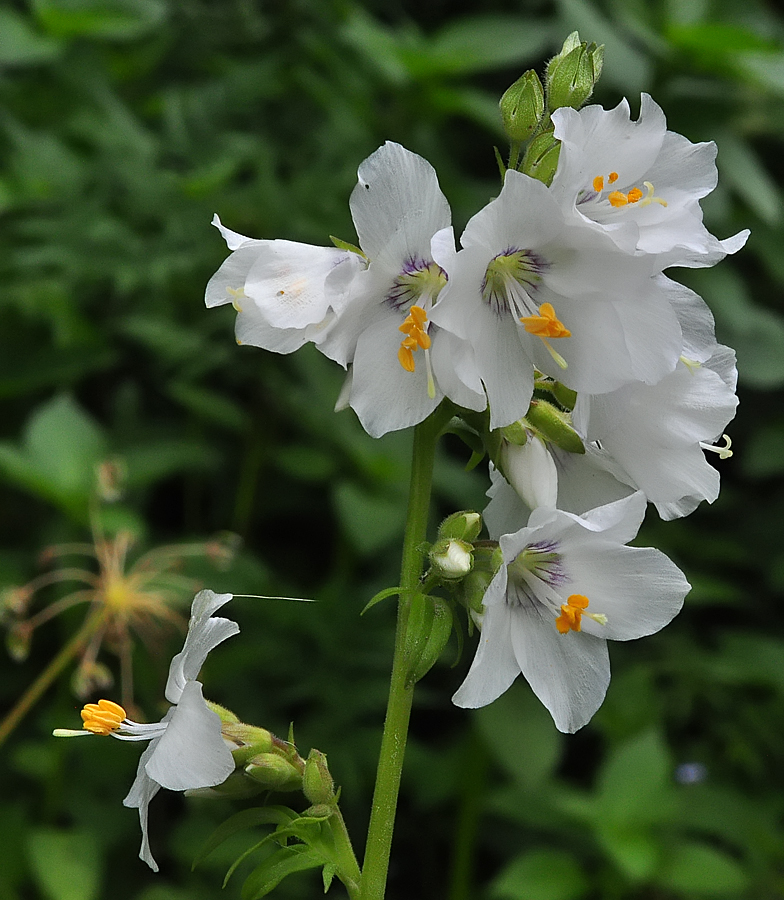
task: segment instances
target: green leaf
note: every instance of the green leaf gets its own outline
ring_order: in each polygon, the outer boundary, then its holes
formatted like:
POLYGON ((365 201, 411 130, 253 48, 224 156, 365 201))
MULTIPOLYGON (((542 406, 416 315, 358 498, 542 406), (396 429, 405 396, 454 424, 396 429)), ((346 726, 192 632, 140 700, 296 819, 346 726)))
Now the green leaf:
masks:
POLYGON ((10 9, 0 9, 0 65, 10 66, 29 65, 47 62, 57 57, 62 49, 61 43, 37 32, 30 24, 27 18, 10 9))
POLYGON ((603 767, 599 778, 597 802, 597 816, 602 823, 615 827, 635 827, 645 826, 665 819, 672 809, 674 797, 670 780, 672 768, 669 752, 658 732, 649 731, 613 749, 603 767))
POLYGON ((56 36, 67 37, 81 36, 114 40, 128 40, 136 38, 160 24, 167 14, 167 7, 163 0, 34 0, 33 6, 38 19, 48 32, 56 36))
POLYGON ((587 893, 589 886, 586 878, 577 862, 571 855, 562 851, 542 849, 527 852, 517 857, 503 869, 493 882, 490 889, 490 896, 510 900, 577 900, 587 893))
POLYGON ((199 385, 190 384, 183 382, 171 382, 167 390, 169 396, 195 415, 199 419, 205 422, 214 424, 227 430, 240 432, 245 430, 248 422, 248 417, 245 411, 235 402, 224 395, 199 385))
POLYGON ((725 132, 716 138, 720 149, 717 160, 721 179, 732 187, 740 197, 770 225, 775 225, 782 219, 782 197, 776 182, 768 173, 746 141, 731 133, 725 132))
POLYGON ((249 875, 243 886, 241 894, 242 900, 259 900, 269 894, 285 877, 296 872, 318 867, 324 864, 324 860, 322 856, 306 845, 296 845, 292 847, 286 847, 274 853, 269 857, 249 875))
POLYGON ((89 832, 41 829, 32 832, 29 837, 28 848, 34 878, 40 890, 48 900, 95 900, 99 896, 100 878, 100 859, 94 838, 89 832))
POLYGON ((0 469, 9 480, 55 503, 78 518, 83 518, 95 481, 95 468, 105 454, 105 442, 102 432, 93 420, 66 394, 47 402, 35 412, 27 425, 21 450, 8 443, 0 444, 0 469))
POLYGON ((654 837, 642 829, 634 828, 621 828, 603 824, 598 829, 597 836, 602 846, 615 863, 630 879, 640 882, 649 879, 657 869, 661 852, 660 845, 654 837))
POLYGON ((427 41, 424 49, 418 55, 406 54, 410 70, 417 76, 466 74, 493 70, 531 61, 543 55, 553 38, 553 25, 517 16, 489 15, 463 16, 451 22, 427 41))
POLYGON ((518 682, 493 703, 476 711, 475 716, 490 753, 501 767, 519 784, 529 790, 540 786, 551 776, 561 756, 563 739, 553 724, 550 715, 526 685, 518 682))
POLYGON ((400 586, 390 587, 376 593, 361 611, 360 615, 364 615, 369 610, 377 604, 390 597, 400 594, 400 586))
POLYGON ((391 543, 402 530, 405 518, 405 509, 402 503, 381 494, 374 494, 352 482, 343 482, 335 488, 334 497, 339 518, 348 536, 359 550, 367 555, 391 543))
POLYGON ((709 845, 697 842, 678 845, 669 857, 665 858, 655 880, 659 885, 679 893, 689 893, 739 896, 748 886, 748 877, 737 861, 727 854, 709 845))
POLYGON ((263 825, 273 824, 278 826, 285 825, 297 818, 298 814, 294 811, 288 808, 280 806, 269 806, 256 808, 246 809, 232 816, 221 824, 210 836, 195 858, 192 867, 195 868, 221 844, 226 840, 238 832, 263 825))

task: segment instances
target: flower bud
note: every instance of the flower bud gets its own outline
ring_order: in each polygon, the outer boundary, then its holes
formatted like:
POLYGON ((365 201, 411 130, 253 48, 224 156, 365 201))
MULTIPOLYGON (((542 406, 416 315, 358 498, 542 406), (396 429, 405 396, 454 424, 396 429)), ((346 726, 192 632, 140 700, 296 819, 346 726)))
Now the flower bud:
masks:
POLYGON ((544 113, 545 105, 543 88, 538 76, 533 70, 528 70, 504 93, 499 103, 504 129, 511 142, 519 143, 528 139, 536 129, 544 113))
POLYGON ((557 500, 558 482, 557 472, 554 461, 543 440, 538 435, 532 435, 524 446, 508 443, 503 446, 501 457, 502 473, 527 506, 532 510, 538 507, 555 508, 557 500))
POLYGON ((229 744, 233 744, 232 754, 237 765, 242 766, 250 759, 260 754, 273 753, 285 757, 289 755, 291 751, 290 745, 278 739, 267 730, 259 727, 247 725, 240 722, 223 722, 221 730, 224 738, 229 744))
POLYGON ((249 759, 243 770, 246 776, 261 785, 267 790, 286 791, 298 790, 302 785, 302 770, 291 761, 275 753, 262 753, 249 759))
POLYGON ((575 31, 565 42, 561 52, 548 63, 546 74, 548 108, 550 112, 560 107, 572 107, 578 109, 590 98, 602 69, 604 48, 593 43, 579 42, 579 35, 575 31))
POLYGON ((526 416, 527 421, 543 436, 560 448, 572 453, 585 454, 585 448, 581 438, 572 425, 570 415, 564 412, 545 400, 533 400, 526 416))
POLYGON ((430 562, 434 571, 444 580, 458 580, 470 572, 473 565, 472 554, 472 545, 460 540, 450 539, 438 541, 431 549, 429 553, 430 562))
POLYGON ((439 540, 453 539, 470 543, 478 537, 482 527, 482 519, 480 514, 474 511, 469 510, 454 513, 447 517, 439 526, 438 535, 439 540))
POLYGON ((328 769, 326 755, 315 749, 311 749, 305 764, 302 786, 303 791, 308 801, 315 806, 322 805, 330 805, 334 801, 335 795, 334 782, 328 769))
POLYGON ((547 130, 536 136, 530 143, 526 151, 521 168, 522 172, 540 181, 546 185, 550 184, 557 169, 561 145, 554 135, 552 130, 547 130))
POLYGON ((459 596, 460 602, 473 614, 481 615, 483 611, 483 598, 487 588, 503 563, 503 556, 499 546, 496 544, 476 546, 473 553, 474 563, 472 570, 460 583, 459 587, 460 591, 459 596))

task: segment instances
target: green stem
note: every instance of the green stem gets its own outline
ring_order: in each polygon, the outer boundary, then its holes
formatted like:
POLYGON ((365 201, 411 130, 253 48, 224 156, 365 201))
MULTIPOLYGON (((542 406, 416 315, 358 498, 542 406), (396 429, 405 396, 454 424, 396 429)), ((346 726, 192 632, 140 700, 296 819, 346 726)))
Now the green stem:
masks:
POLYGON ((415 428, 407 518, 403 547, 396 638, 389 696, 382 740, 362 875, 361 900, 384 900, 398 796, 413 697, 413 685, 408 680, 408 661, 406 657, 407 627, 412 608, 423 601, 420 583, 423 561, 423 543, 426 537, 436 442, 442 428, 453 414, 447 403, 442 405, 430 417, 415 428))
POLYGON ((104 619, 104 612, 101 611, 87 617, 81 628, 63 648, 26 691, 17 703, 0 724, 0 747, 14 729, 68 664, 86 644, 104 619))

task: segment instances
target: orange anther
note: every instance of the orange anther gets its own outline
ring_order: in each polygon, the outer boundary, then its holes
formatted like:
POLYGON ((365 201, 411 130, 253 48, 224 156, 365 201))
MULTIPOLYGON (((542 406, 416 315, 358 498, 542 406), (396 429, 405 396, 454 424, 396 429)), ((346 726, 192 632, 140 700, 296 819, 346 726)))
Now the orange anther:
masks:
POLYGON ((609 175, 608 180, 610 184, 612 184, 616 181, 618 180, 619 176, 617 172, 611 172, 609 175))
POLYGON ((593 179, 592 185, 595 191, 598 193, 602 191, 604 186, 604 180, 602 176, 598 176, 593 179))
POLYGON ((639 188, 635 187, 629 191, 627 195, 627 199, 629 203, 635 203, 639 201, 643 196, 643 192, 639 188))
POLYGON ((613 191, 608 196, 608 200, 613 207, 621 207, 627 205, 629 201, 627 195, 626 195, 620 191, 613 191))
POLYGON ((560 634, 565 634, 570 630, 581 632, 581 620, 583 612, 589 606, 589 601, 587 597, 575 594, 568 597, 567 604, 561 606, 561 614, 556 620, 556 626, 560 634))
POLYGON ((556 316, 553 306, 549 303, 544 303, 539 308, 539 315, 521 317, 520 320, 527 332, 543 338, 557 338, 570 337, 571 333, 556 316))

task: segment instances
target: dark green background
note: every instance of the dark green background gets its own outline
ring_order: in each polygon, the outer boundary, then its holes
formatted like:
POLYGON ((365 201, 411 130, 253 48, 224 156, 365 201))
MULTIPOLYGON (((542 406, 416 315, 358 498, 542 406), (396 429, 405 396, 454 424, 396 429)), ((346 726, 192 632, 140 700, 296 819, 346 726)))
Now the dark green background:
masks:
MULTIPOLYGON (((394 617, 392 602, 357 615, 374 592, 396 582, 410 435, 368 439, 350 412, 332 414, 342 373, 310 347, 288 358, 234 345, 232 309, 204 310, 203 286, 227 253, 209 218, 256 237, 327 243, 329 233, 354 240, 347 202, 359 162, 387 138, 398 141, 435 164, 458 230, 499 189, 492 145, 503 143, 495 103, 524 68, 540 67, 572 29, 607 48, 597 100, 607 106, 649 90, 666 111, 670 126, 693 140, 717 140, 722 184, 703 204, 709 228, 721 238, 751 226, 748 248, 712 271, 671 271, 703 294, 715 312, 719 338, 738 349, 741 407, 731 430, 737 454, 722 466, 723 496, 682 522, 663 524, 651 514, 641 539, 670 553, 695 586, 681 616, 660 636, 611 649, 615 674, 607 700, 591 724, 575 737, 560 736, 522 682, 483 712, 469 713, 450 705, 472 651, 453 670, 454 647, 419 687, 391 875, 389 898, 508 898, 512 900, 775 898, 784 897, 784 676, 782 511, 784 343, 784 220, 780 178, 784 161, 784 22, 771 3, 724 0, 629 0, 538 2, 354 2, 350 0, 20 0, 0 5, 0 534, 0 585, 19 585, 36 575, 38 554, 51 543, 87 539, 87 495, 94 462, 111 455, 127 461, 127 491, 110 514, 138 534, 139 549, 235 531, 245 544, 228 571, 194 563, 185 570, 216 590, 314 597, 316 605, 237 599, 229 609, 243 633, 214 653, 203 673, 207 695, 282 735, 293 719, 301 752, 314 745, 328 754, 350 828, 361 848, 385 699, 394 617), (677 766, 693 761, 706 767, 699 784, 678 783, 677 766)), ((65 676, 0 750, 0 898, 192 900, 217 896, 225 867, 251 838, 239 839, 192 873, 189 862, 212 828, 241 805, 189 800, 163 791, 152 805, 152 843, 163 871, 154 877, 138 859, 137 814, 120 806, 139 759, 136 746, 108 740, 55 741, 52 727, 77 727, 79 706, 65 676)), ((79 625, 79 612, 42 626, 25 663, 1 660, 0 705, 8 709, 79 625)), ((483 503, 484 474, 466 474, 464 447, 447 445, 436 472, 439 512, 483 503)), ((154 656, 136 647, 137 699, 149 717, 159 716, 166 666, 182 637, 171 629, 154 656)), ((295 875, 277 893, 292 899, 320 896, 319 878, 295 875)), ((224 896, 239 897, 239 874, 224 896)))

